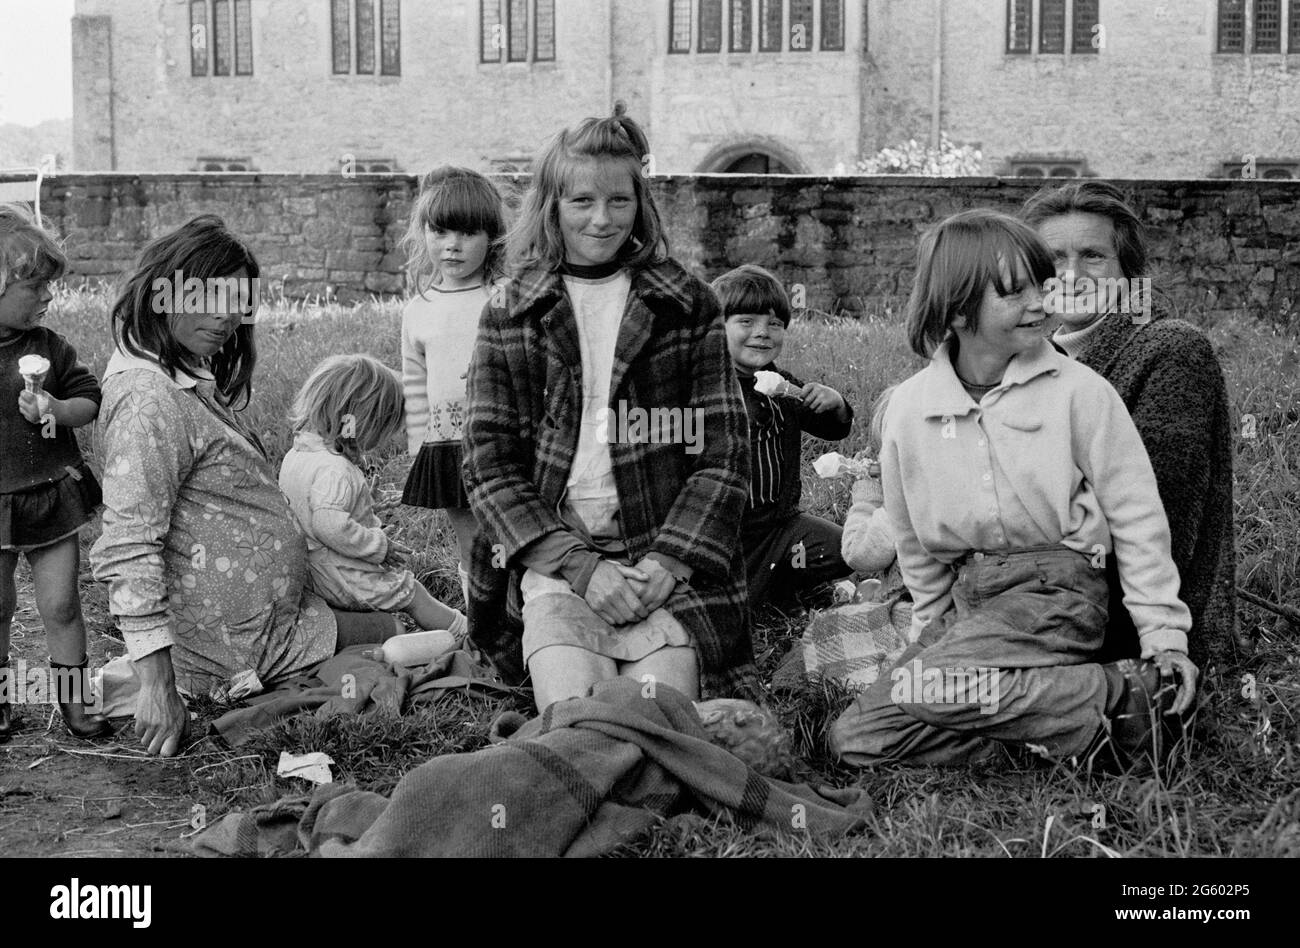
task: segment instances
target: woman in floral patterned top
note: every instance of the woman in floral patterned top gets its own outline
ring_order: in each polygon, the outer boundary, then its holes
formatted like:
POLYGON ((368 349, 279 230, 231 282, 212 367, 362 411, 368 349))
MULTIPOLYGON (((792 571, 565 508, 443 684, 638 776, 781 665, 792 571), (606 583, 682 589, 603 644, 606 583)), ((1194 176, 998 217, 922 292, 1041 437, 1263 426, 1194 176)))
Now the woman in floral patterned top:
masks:
POLYGON ((149 245, 111 313, 117 348, 106 369, 97 435, 104 464, 104 531, 90 552, 95 578, 108 584, 109 602, 142 685, 136 716, 136 734, 151 753, 175 754, 189 722, 176 686, 200 694, 249 669, 265 684, 311 667, 345 645, 384 639, 401 629, 387 613, 343 620, 307 587, 306 544, 258 438, 231 409, 248 405, 255 357, 252 320, 259 269, 249 249, 214 216, 200 217, 149 245), (202 303, 172 293, 176 277, 203 280, 202 303))

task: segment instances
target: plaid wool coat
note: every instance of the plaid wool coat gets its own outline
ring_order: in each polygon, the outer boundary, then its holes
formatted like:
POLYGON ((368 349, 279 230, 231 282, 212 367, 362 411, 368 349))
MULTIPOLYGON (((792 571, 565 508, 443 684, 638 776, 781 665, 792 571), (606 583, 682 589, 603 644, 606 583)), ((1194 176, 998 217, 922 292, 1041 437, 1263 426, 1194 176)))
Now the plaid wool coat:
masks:
MULTIPOLYGON (((611 418, 618 418, 618 407, 702 409, 701 451, 688 454, 683 444, 621 443, 613 436, 610 445, 624 539, 633 562, 654 550, 678 558, 695 570, 690 581, 679 585, 664 607, 694 636, 705 695, 752 695, 758 682, 751 647, 739 531, 749 487, 749 448, 746 412, 727 350, 723 320, 713 291, 671 259, 635 270, 616 345, 610 395, 611 418)), ((507 679, 523 680, 520 551, 553 530, 565 528, 558 514, 575 454, 581 414, 581 359, 575 315, 558 272, 538 269, 516 276, 484 310, 469 375, 463 477, 480 530, 471 563, 469 617, 471 636, 507 679)))

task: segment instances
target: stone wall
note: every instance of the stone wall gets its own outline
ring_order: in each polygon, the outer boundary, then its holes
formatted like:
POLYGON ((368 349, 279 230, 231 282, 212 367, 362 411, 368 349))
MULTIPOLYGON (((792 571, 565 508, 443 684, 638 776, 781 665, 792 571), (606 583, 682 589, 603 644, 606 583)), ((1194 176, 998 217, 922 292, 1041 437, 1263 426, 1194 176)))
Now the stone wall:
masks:
MULTIPOLYGON (((343 301, 404 291, 400 246, 416 179, 403 175, 145 175, 103 174, 47 178, 41 196, 46 223, 65 239, 73 280, 113 278, 129 268, 142 245, 199 213, 216 213, 252 244, 271 284, 293 298, 332 293, 343 301)), ((1024 179, 701 175, 657 177, 653 186, 667 224, 674 255, 706 280, 746 261, 771 267, 787 285, 804 284, 811 309, 862 313, 897 304, 909 289, 919 233, 931 223, 966 207, 987 206, 1014 212, 1042 184, 1024 179)), ((1245 308, 1288 323, 1300 304, 1300 182, 1220 180, 1140 181, 1116 181, 1150 225, 1154 285, 1183 307, 1215 314, 1245 308)), ((497 182, 514 202, 526 178, 501 175, 497 182)))

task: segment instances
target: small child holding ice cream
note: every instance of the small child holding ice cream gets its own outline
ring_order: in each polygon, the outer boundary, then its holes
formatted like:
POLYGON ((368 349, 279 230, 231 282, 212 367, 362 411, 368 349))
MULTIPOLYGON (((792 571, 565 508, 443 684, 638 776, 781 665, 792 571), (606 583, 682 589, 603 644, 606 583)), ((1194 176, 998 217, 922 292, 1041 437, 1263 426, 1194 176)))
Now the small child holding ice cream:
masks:
MULTIPOLYGON (((899 577, 896 564, 897 556, 893 531, 884 508, 884 493, 880 478, 879 461, 870 463, 867 475, 856 479, 852 487, 852 505, 845 519, 842 536, 841 555, 848 566, 859 573, 874 574, 887 574, 885 586, 893 586, 899 577)), ((883 438, 883 420, 894 385, 882 391, 873 409, 870 426, 870 433, 873 453, 878 454, 883 438)))
MULTIPOLYGON (((69 670, 87 667, 86 634, 79 596, 79 529, 92 519, 101 500, 100 485, 82 457, 73 430, 95 420, 102 400, 99 383, 64 336, 39 325, 51 300, 50 283, 62 277, 67 261, 52 237, 39 227, 21 205, 0 204, 0 744, 8 740, 16 725, 11 702, 16 686, 9 664, 10 630, 18 599, 14 578, 19 556, 24 554, 31 569, 36 601, 46 635, 52 668, 69 670)), ((69 693, 56 696, 64 721, 73 734, 85 738, 109 735, 113 730, 104 718, 87 713, 79 688, 69 688, 69 693)), ((58 676, 69 683, 75 672, 58 676)))
POLYGON ((836 524, 800 511, 802 432, 832 442, 848 436, 853 421, 853 410, 839 392, 818 382, 805 383, 776 367, 791 314, 786 291, 769 271, 754 265, 744 265, 721 276, 712 285, 723 309, 729 351, 745 398, 751 442, 751 487, 741 534, 747 572, 749 604, 754 609, 774 592, 786 593, 808 589, 846 577, 852 572, 841 557, 841 529, 836 524))

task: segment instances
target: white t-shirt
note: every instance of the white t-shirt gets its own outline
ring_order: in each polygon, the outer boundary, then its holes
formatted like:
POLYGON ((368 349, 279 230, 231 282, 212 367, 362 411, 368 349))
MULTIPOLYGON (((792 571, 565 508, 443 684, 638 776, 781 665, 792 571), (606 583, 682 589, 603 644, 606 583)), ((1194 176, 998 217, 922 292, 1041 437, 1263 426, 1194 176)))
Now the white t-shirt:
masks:
POLYGON ((630 274, 621 270, 605 279, 587 279, 565 275, 563 281, 574 311, 581 354, 583 398, 580 429, 575 456, 567 484, 566 503, 583 522, 594 537, 619 536, 619 531, 613 520, 619 507, 608 440, 600 437, 602 426, 607 433, 613 431, 615 422, 608 412, 613 365, 619 331, 631 286, 630 274))

